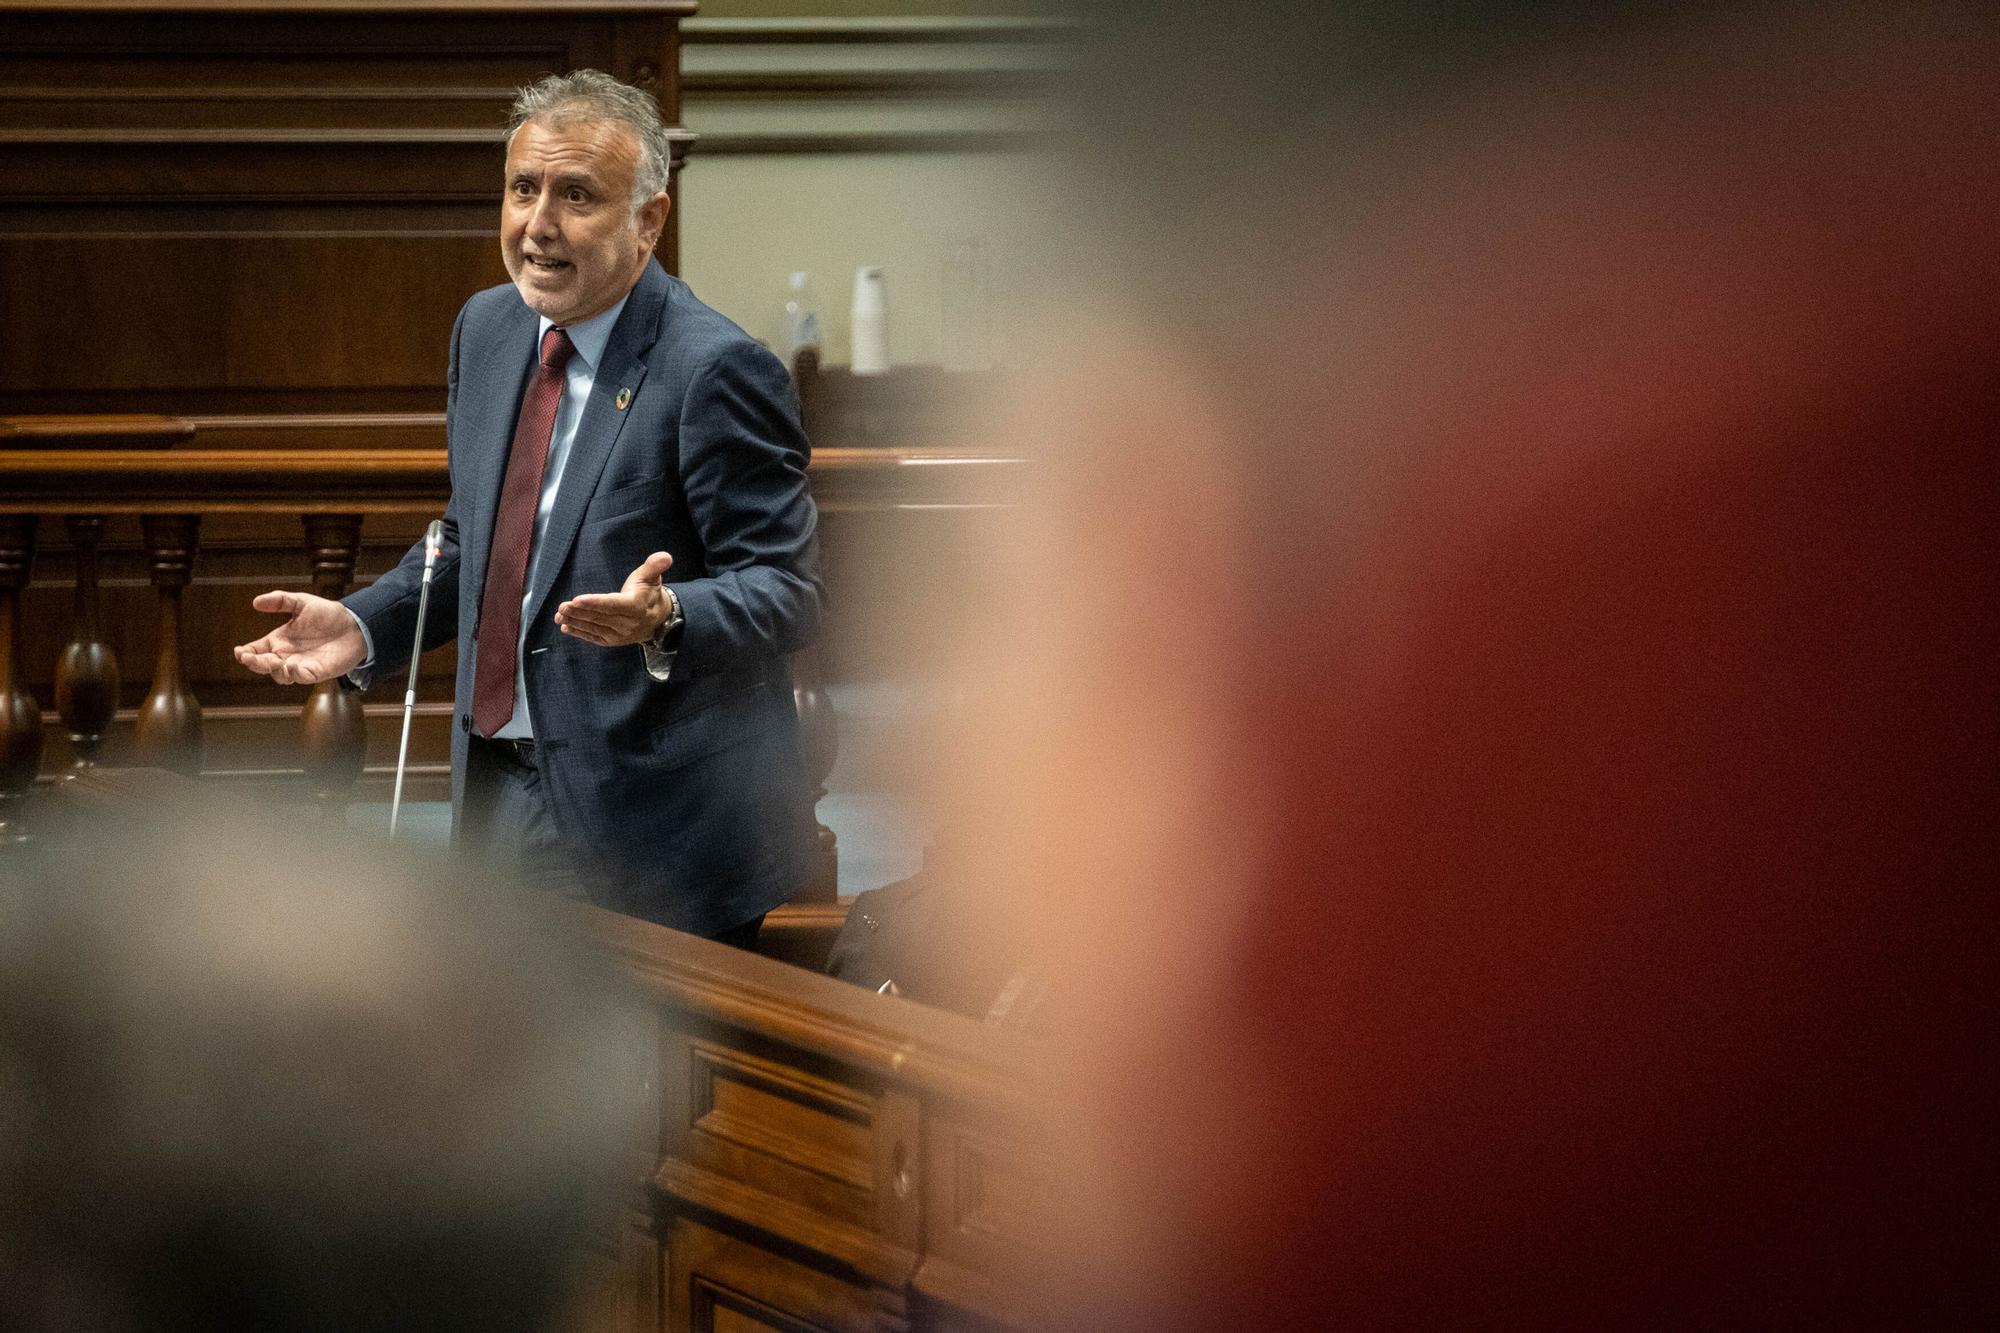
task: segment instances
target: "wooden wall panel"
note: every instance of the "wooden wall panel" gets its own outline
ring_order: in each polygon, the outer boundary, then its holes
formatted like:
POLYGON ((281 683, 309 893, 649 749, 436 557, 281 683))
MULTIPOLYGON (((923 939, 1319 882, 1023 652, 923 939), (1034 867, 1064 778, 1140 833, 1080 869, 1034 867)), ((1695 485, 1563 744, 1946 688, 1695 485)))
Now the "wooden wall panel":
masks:
MULTIPOLYGON (((583 66, 601 67, 655 91, 670 126, 679 119, 678 18, 694 8, 684 0, 505 6, 475 3, 6 4, 7 39, 0 47, 0 175, 14 187, 0 221, 0 284, 10 311, 38 311, 38 319, 0 321, 0 414, 121 411, 212 414, 439 410, 447 336, 465 297, 505 278, 497 248, 503 122, 513 90, 545 73, 583 66)), ((676 253, 671 229, 661 252, 671 268, 676 253)))
POLYGON ((494 240, 481 235, 180 235, 0 237, 0 284, 21 310, 120 310, 119 320, 10 320, 0 323, 0 412, 150 410, 181 414, 222 406, 250 409, 327 407, 384 391, 399 404, 442 411, 449 336, 458 305, 468 293, 506 279, 494 240))
MULTIPOLYGON (((628 4, 564 2, 514 6, 436 3, 361 2, 339 7, 276 3, 236 6, 236 12, 213 12, 225 6, 175 3, 112 6, 77 0, 69 4, 11 4, 9 41, 0 52, 0 76, 8 87, 45 86, 74 90, 68 100, 114 104, 160 90, 214 89, 216 104, 255 105, 262 90, 279 89, 332 102, 364 102, 375 91, 428 91, 436 102, 462 98, 469 89, 504 103, 509 90, 544 73, 576 66, 611 67, 619 54, 622 28, 648 44, 670 40, 671 18, 694 11, 693 3, 628 4)), ((667 90, 678 99, 677 73, 667 90)))
MULTIPOLYGON (((15 201, 5 221, 9 230, 32 230, 39 210, 72 202, 124 209, 137 205, 187 205, 194 219, 207 207, 243 202, 321 204, 328 224, 341 220, 333 209, 349 203, 379 201, 478 203, 486 212, 489 228, 496 232, 504 136, 497 127, 502 108, 492 125, 478 129, 414 126, 397 129, 309 128, 203 130, 169 126, 130 130, 30 129, 8 131, 0 141, 11 174, 35 184, 32 199, 15 201)), ((120 227, 131 230, 130 211, 106 215, 120 227)))

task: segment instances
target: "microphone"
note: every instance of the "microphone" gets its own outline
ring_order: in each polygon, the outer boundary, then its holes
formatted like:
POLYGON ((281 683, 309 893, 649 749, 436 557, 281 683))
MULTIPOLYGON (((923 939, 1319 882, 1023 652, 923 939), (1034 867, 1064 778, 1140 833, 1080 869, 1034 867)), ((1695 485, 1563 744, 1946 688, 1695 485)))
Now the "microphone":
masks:
POLYGON ((389 837, 393 840, 396 835, 407 763, 407 754, 412 725, 425 620, 435 565, 442 545, 442 522, 434 519, 427 528, 424 539, 425 555, 416 621, 415 638, 410 658, 400 744, 393 790, 389 837))

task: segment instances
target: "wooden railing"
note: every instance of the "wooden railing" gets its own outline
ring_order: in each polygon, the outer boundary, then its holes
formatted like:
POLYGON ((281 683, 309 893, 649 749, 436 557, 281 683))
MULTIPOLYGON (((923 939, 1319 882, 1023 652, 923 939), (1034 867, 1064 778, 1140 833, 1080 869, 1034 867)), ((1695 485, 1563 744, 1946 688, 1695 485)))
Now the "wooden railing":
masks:
MULTIPOLYGON (((183 600, 199 561, 204 518, 247 515, 300 521, 311 588, 321 596, 338 597, 352 585, 370 520, 408 527, 440 512, 449 490, 443 449, 243 447, 256 433, 215 423, 155 417, 0 418, 0 822, 26 796, 44 764, 42 708, 26 684, 22 608, 43 520, 61 519, 74 557, 73 611, 50 691, 78 768, 92 767, 116 716, 121 666, 104 630, 96 552, 109 523, 137 519, 157 620, 149 690, 135 712, 129 761, 195 776, 203 772, 204 712, 185 670, 189 630, 183 600), (236 447, 196 448, 211 434, 236 447)), ((810 476, 822 512, 989 507, 1009 503, 1022 470, 1020 460, 932 450, 828 449, 813 457, 810 476)), ((318 799, 333 805, 349 799, 363 770, 367 741, 362 701, 329 681, 313 688, 299 713, 297 770, 318 799)), ((796 699, 805 730, 812 776, 822 796, 838 745, 814 653, 795 662, 796 699)), ((405 438, 434 424, 441 438, 442 418, 384 417, 390 438, 405 438)), ((832 897, 833 835, 822 828, 822 864, 814 897, 832 897)), ((365 435, 349 422, 342 435, 365 435)), ((39 635, 62 632, 39 624, 39 635)))

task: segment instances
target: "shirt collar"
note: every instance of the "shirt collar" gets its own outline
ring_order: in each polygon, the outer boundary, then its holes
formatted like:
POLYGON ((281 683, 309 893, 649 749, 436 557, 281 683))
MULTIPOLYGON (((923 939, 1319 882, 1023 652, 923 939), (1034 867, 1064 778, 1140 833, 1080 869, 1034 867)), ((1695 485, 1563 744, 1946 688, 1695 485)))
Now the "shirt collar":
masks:
MULTIPOLYGON (((598 368, 612 330, 630 296, 629 292, 610 307, 599 314, 581 322, 563 326, 577 357, 581 358, 594 375, 598 368)), ((544 315, 539 320, 537 343, 555 323, 544 315)))

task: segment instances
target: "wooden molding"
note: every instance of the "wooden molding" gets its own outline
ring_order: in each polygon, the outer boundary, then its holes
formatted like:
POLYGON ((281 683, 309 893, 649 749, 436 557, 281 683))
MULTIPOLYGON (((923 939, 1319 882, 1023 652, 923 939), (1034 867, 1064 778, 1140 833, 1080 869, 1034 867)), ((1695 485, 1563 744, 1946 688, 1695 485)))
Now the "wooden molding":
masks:
POLYGON ((171 450, 159 453, 82 449, 39 451, 25 450, 0 454, 0 475, 6 487, 0 494, 0 512, 160 513, 192 509, 208 513, 422 513, 435 508, 446 491, 445 457, 441 451, 392 449, 359 451, 243 450, 171 450))
POLYGON ((107 450, 168 449, 193 438, 197 426, 188 420, 149 414, 102 414, 70 416, 39 416, 0 418, 0 447, 31 449, 82 449, 107 450))
MULTIPOLYGON (((0 513, 74 513, 430 514, 450 491, 444 450, 397 448, 351 449, 256 448, 139 450, 83 448, 0 449, 0 513)), ((809 469, 818 503, 831 510, 931 507, 987 508, 1015 503, 1027 461, 1019 457, 935 449, 830 448, 816 451, 809 469)), ((386 418, 405 430, 422 418, 415 413, 386 418)), ((36 418, 0 419, 2 426, 36 418)))
POLYGON ((367 413, 274 413, 268 414, 192 415, 185 418, 204 448, 271 448, 325 450, 403 448, 442 452, 446 436, 442 412, 367 413))
POLYGON ((816 450, 809 470, 817 504, 828 512, 921 508, 999 508, 1017 503, 1028 472, 1029 460, 1016 456, 927 449, 831 448, 816 450))
POLYGON ((88 0, 84 3, 54 3, 49 0, 0 0, 0 13, 48 13, 68 15, 98 13, 144 13, 178 15, 357 15, 388 17, 410 14, 433 16, 503 14, 584 16, 596 13, 623 16, 688 17, 698 12, 699 0, 88 0))
POLYGON ((1046 92, 1056 76, 1054 71, 1030 68, 918 68, 863 70, 729 70, 684 72, 682 83, 684 93, 717 96, 780 98, 811 98, 849 96, 884 98, 953 96, 1027 96, 1046 92))
POLYGON ((1079 29, 1073 22, 1022 17, 748 18, 737 19, 696 17, 683 23, 681 30, 684 45, 861 45, 1039 43, 1073 40, 1079 29))
POLYGON ((931 1092, 990 1111, 1023 1109, 1034 1066, 1034 1047, 1021 1034, 988 1028, 966 1017, 871 992, 854 985, 649 923, 579 906, 580 922, 592 939, 657 999, 685 1009, 705 1022, 758 1033, 862 1071, 889 1083, 919 1085, 931 1092))
POLYGON ((0 146, 78 144, 103 145, 205 145, 280 144, 290 147, 344 146, 351 145, 434 146, 500 143, 505 131, 498 127, 236 127, 174 126, 170 127, 71 127, 0 130, 0 146))
MULTIPOLYGON (((12 146, 86 145, 101 146, 164 145, 193 146, 282 145, 289 148, 388 146, 399 148, 500 145, 506 137, 506 127, 415 127, 215 126, 115 127, 0 129, 0 148, 12 146)), ((698 136, 683 127, 671 125, 665 128, 671 142, 693 142, 698 136)))
POLYGON ((760 134, 703 132, 689 159, 697 162, 701 157, 761 154, 801 154, 996 152, 1026 151, 1045 141, 1045 136, 1023 130, 997 129, 946 131, 889 131, 760 134))

